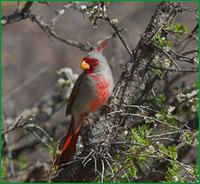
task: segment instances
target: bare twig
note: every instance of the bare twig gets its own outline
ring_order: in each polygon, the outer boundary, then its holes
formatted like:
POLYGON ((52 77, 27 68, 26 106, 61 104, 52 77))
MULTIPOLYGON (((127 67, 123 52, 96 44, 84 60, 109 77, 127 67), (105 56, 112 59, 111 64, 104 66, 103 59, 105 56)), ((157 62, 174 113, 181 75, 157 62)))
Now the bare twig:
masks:
POLYGON ((24 125, 20 125, 21 122, 23 118, 23 116, 22 116, 20 117, 19 117, 15 123, 8 128, 2 131, 2 135, 4 135, 10 132, 15 130, 17 128, 21 126, 25 126, 24 125))
POLYGON ((102 184, 104 180, 104 176, 105 168, 104 161, 102 160, 101 159, 102 167, 101 176, 101 180, 102 184))
POLYGON ((121 34, 119 30, 115 25, 116 24, 113 24, 108 16, 104 18, 106 19, 105 20, 109 23, 116 33, 119 38, 126 49, 130 56, 132 56, 132 52, 128 45, 126 41, 121 34))
POLYGON ((27 1, 29 2, 26 2, 24 6, 20 12, 18 12, 19 6, 18 7, 17 11, 14 13, 10 15, 4 16, 3 16, 1 20, 1 23, 4 27, 4 25, 20 21, 24 19, 27 19, 28 17, 28 13, 30 10, 30 9, 34 2, 27 1))
POLYGON ((53 26, 55 26, 55 24, 59 19, 62 15, 65 15, 63 14, 67 11, 66 10, 72 7, 77 5, 79 3, 73 2, 69 3, 65 5, 64 5, 62 9, 56 11, 56 16, 52 19, 50 24, 53 26))
POLYGON ((153 117, 151 117, 139 114, 129 113, 122 113, 121 116, 133 116, 143 118, 145 120, 146 119, 154 121, 159 123, 162 124, 166 125, 175 129, 181 129, 177 127, 172 125, 159 120, 153 117))
POLYGON ((171 68, 161 67, 153 65, 151 65, 149 66, 155 69, 166 70, 166 71, 175 72, 198 72, 198 69, 196 68, 190 68, 192 69, 184 68, 177 69, 171 68))
POLYGON ((23 128, 29 131, 34 134, 35 137, 37 138, 43 143, 49 147, 49 146, 37 133, 32 130, 36 129, 34 130, 39 130, 47 139, 51 144, 51 147, 52 145, 53 149, 56 149, 56 147, 53 142, 53 138, 42 128, 36 124, 34 123, 35 119, 34 117, 31 117, 26 120, 23 120, 23 116, 19 117, 15 124, 10 126, 8 129, 2 131, 2 135, 8 134, 10 132, 15 130, 19 128, 23 128))

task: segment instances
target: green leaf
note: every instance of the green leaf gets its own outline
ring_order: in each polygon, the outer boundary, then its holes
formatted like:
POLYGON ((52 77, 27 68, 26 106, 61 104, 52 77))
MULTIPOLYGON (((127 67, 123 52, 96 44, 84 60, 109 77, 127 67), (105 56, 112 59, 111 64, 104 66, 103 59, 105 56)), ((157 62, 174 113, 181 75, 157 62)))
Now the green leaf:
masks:
POLYGON ((189 145, 193 144, 193 133, 191 131, 187 130, 183 133, 183 137, 182 135, 183 139, 183 142, 187 143, 189 145))
MULTIPOLYGON (((135 141, 136 143, 145 145, 149 144, 149 140, 145 139, 144 134, 141 129, 139 130, 136 129, 136 128, 132 128, 134 129, 131 129, 131 140, 135 141)), ((147 127, 142 128, 144 129, 147 127)))
POLYGON ((189 32, 189 28, 180 23, 175 23, 170 25, 164 30, 167 30, 173 33, 178 36, 180 36, 189 32))
POLYGON ((172 46, 172 42, 165 37, 160 35, 160 33, 158 33, 155 38, 155 42, 158 46, 162 48, 167 46, 167 47, 171 48, 172 46))
POLYGON ((161 110, 164 109, 164 103, 166 100, 166 98, 164 94, 160 94, 154 97, 154 99, 155 105, 159 107, 161 110))
POLYGON ((153 74, 156 75, 161 75, 162 73, 161 69, 152 69, 153 74))

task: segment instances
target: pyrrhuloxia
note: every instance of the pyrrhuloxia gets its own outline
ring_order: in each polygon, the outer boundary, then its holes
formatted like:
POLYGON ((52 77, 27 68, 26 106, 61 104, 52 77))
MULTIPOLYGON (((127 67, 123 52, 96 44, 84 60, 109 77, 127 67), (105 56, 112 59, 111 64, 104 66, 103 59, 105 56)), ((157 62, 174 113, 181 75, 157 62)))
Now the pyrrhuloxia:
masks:
POLYGON ((68 103, 66 111, 66 115, 71 115, 71 123, 67 134, 65 138, 65 141, 61 150, 61 154, 56 158, 56 165, 60 165, 64 163, 68 162, 73 159, 76 149, 76 144, 80 130, 83 124, 83 122, 88 113, 94 112, 98 109, 105 103, 106 103, 110 96, 113 88, 113 79, 111 70, 108 64, 106 58, 101 54, 107 42, 102 42, 97 48, 92 51, 81 61, 80 68, 83 69, 83 73, 79 77, 76 82, 71 93, 68 103))

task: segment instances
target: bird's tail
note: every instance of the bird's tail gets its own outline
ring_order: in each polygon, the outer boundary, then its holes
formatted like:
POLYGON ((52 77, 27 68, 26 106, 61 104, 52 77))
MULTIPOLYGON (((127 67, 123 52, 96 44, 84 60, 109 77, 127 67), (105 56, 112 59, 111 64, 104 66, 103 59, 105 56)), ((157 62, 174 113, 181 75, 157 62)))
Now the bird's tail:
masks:
POLYGON ((72 160, 75 154, 76 150, 76 145, 80 131, 81 126, 77 129, 75 129, 75 120, 73 116, 72 119, 67 135, 66 135, 64 143, 61 150, 61 154, 57 155, 55 159, 55 165, 59 165, 63 164, 72 160))

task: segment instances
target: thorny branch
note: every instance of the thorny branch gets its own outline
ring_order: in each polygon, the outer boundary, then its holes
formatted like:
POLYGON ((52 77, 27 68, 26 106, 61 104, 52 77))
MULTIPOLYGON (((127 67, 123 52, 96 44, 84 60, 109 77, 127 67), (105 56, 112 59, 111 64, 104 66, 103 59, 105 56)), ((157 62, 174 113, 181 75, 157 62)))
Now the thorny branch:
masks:
POLYGON ((56 150, 56 147, 53 142, 53 138, 42 128, 39 125, 35 124, 35 119, 34 117, 30 117, 26 120, 23 119, 23 116, 22 116, 20 117, 19 117, 15 123, 8 128, 2 131, 2 136, 6 135, 7 134, 20 128, 24 129, 34 134, 34 137, 35 135, 37 139, 38 139, 48 147, 49 147, 48 143, 46 143, 46 141, 41 137, 39 136, 35 130, 40 131, 38 132, 42 132, 42 133, 48 141, 47 142, 50 142, 51 146, 56 150))

